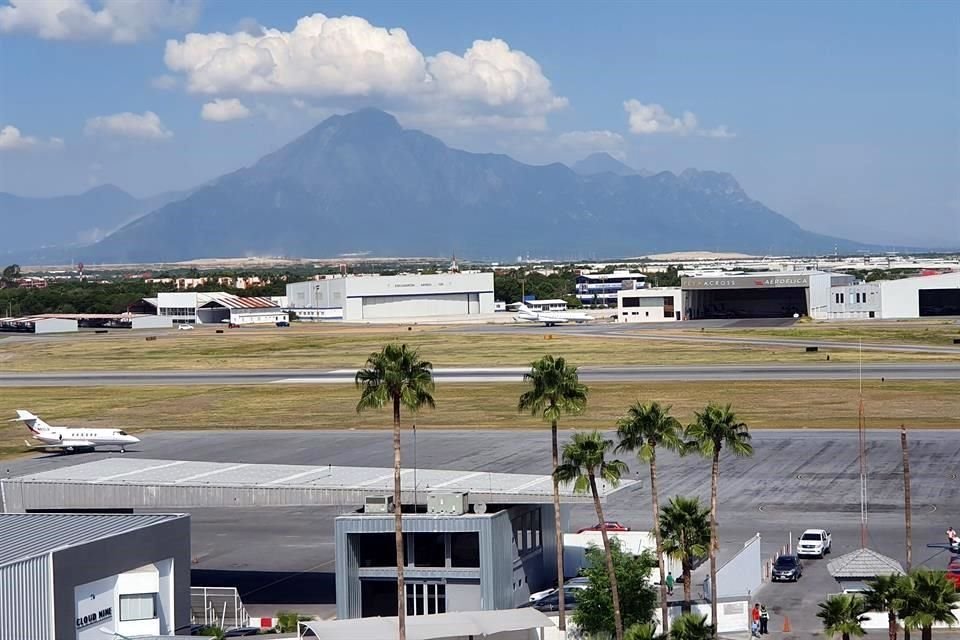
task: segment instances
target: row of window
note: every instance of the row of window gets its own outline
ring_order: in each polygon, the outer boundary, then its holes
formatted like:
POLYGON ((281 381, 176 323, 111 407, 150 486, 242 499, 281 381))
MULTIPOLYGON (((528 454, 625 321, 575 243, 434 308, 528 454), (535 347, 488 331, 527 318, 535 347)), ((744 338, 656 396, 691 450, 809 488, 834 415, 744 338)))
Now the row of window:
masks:
POLYGON ((446 613, 445 584, 441 583, 408 583, 405 585, 406 591, 407 615, 425 615, 446 613))
MULTIPOLYGON (((867 292, 855 292, 853 302, 858 304, 867 302, 867 292)), ((845 294, 841 292, 839 293, 835 293, 835 302, 839 304, 845 304, 845 294)))
MULTIPOLYGON (((419 533, 403 534, 406 553, 405 566, 439 568, 480 568, 479 532, 463 532, 461 533, 419 533)), ((393 533, 357 534, 358 554, 358 563, 360 567, 394 567, 396 563, 395 541, 393 533)))
POLYGON ((172 308, 160 307, 158 315, 165 316, 192 316, 196 315, 196 309, 192 307, 182 308, 172 308))
POLYGON ((542 532, 541 513, 539 509, 533 509, 511 520, 513 532, 513 541, 520 556, 539 550, 542 546, 542 532))

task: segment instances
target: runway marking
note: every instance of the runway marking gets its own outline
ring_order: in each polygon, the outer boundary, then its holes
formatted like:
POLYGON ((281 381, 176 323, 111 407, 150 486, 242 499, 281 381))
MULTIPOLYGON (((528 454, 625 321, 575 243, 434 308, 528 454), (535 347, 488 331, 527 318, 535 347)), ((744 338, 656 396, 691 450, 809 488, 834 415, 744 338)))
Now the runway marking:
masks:
POLYGON ((205 477, 239 469, 250 465, 246 463, 232 465, 224 468, 216 469, 178 479, 174 483, 182 483, 205 477))
POLYGON ((159 465, 156 465, 151 467, 139 468, 135 470, 112 475, 97 479, 93 481, 97 483, 109 481, 118 478, 126 476, 134 475, 145 472, 163 468, 166 468, 183 464, 187 462, 181 460, 159 465))
MULTIPOLYGON (((472 383, 477 384, 507 382, 517 382, 522 381, 522 375, 518 374, 514 375, 495 375, 478 377, 469 375, 454 376, 448 375, 440 375, 436 377, 437 381, 448 383, 472 383)), ((270 381, 269 384, 351 384, 355 381, 352 377, 348 378, 312 377, 304 377, 302 378, 288 378, 270 381)))
POLYGON ((310 470, 301 472, 285 477, 281 478, 265 483, 267 485, 273 485, 282 483, 299 478, 317 473, 319 471, 316 469, 310 469, 310 470))
MULTIPOLYGON (((391 473, 354 485, 357 487, 363 487, 372 485, 393 478, 393 473, 391 473)), ((406 474, 413 473, 412 469, 401 470, 401 477, 406 474)))
POLYGON ((487 472, 473 472, 475 473, 468 474, 437 484, 430 486, 430 489, 435 489, 471 479, 477 477, 481 476, 486 475, 487 472))

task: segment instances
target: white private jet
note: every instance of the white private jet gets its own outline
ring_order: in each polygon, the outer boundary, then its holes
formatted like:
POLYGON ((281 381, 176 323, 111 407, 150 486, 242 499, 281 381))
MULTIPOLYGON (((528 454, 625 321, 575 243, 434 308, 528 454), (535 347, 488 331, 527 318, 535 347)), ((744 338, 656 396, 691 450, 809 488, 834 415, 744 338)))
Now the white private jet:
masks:
POLYGON ((125 452, 126 446, 140 442, 138 438, 134 437, 119 429, 109 429, 58 427, 52 427, 35 415, 28 411, 16 409, 17 417, 9 422, 23 422, 31 432, 34 440, 38 440, 42 444, 34 445, 25 440, 26 447, 46 450, 51 449, 69 452, 92 451, 97 447, 108 446, 117 446, 121 452, 125 452))
POLYGON ((592 322, 595 318, 584 312, 570 311, 548 311, 542 312, 533 310, 523 303, 516 304, 517 313, 514 318, 519 321, 532 322, 542 322, 548 327, 555 326, 559 324, 592 322))

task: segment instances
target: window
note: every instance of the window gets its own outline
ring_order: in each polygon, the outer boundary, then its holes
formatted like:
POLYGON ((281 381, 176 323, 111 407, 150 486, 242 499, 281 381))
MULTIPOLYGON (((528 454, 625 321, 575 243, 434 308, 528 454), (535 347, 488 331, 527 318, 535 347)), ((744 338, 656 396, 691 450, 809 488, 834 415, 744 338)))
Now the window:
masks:
POLYGON ((427 615, 441 613, 446 613, 445 594, 445 583, 406 583, 407 615, 427 615))
POLYGON ((622 298, 623 306, 624 308, 631 307, 640 307, 640 297, 626 297, 626 296, 622 298))
POLYGON ((419 567, 444 567, 446 563, 445 552, 445 534, 423 533, 413 533, 413 565, 419 567))
POLYGON ((474 532, 466 533, 450 533, 451 545, 451 567, 480 567, 479 533, 474 532))
POLYGON ((146 594, 138 594, 120 595, 120 621, 126 621, 150 620, 157 618, 156 593, 150 593, 146 594))
POLYGON ((358 567, 396 567, 396 561, 395 533, 374 533, 372 534, 350 534, 350 538, 354 539, 357 545, 358 567))

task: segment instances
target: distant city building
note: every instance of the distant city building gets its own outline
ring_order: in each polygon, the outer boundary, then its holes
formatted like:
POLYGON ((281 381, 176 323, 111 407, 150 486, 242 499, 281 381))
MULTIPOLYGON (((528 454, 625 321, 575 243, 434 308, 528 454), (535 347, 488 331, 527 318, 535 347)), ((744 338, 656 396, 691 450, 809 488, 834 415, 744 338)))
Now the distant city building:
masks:
POLYGON ((576 279, 576 295, 582 304, 591 306, 598 305, 613 305, 617 303, 618 292, 623 289, 632 289, 645 287, 646 275, 642 273, 623 271, 615 271, 611 273, 580 273, 576 279))
POLYGON ((40 277, 24 277, 16 280, 16 283, 19 288, 36 289, 43 288, 47 288, 48 284, 47 279, 40 277))

